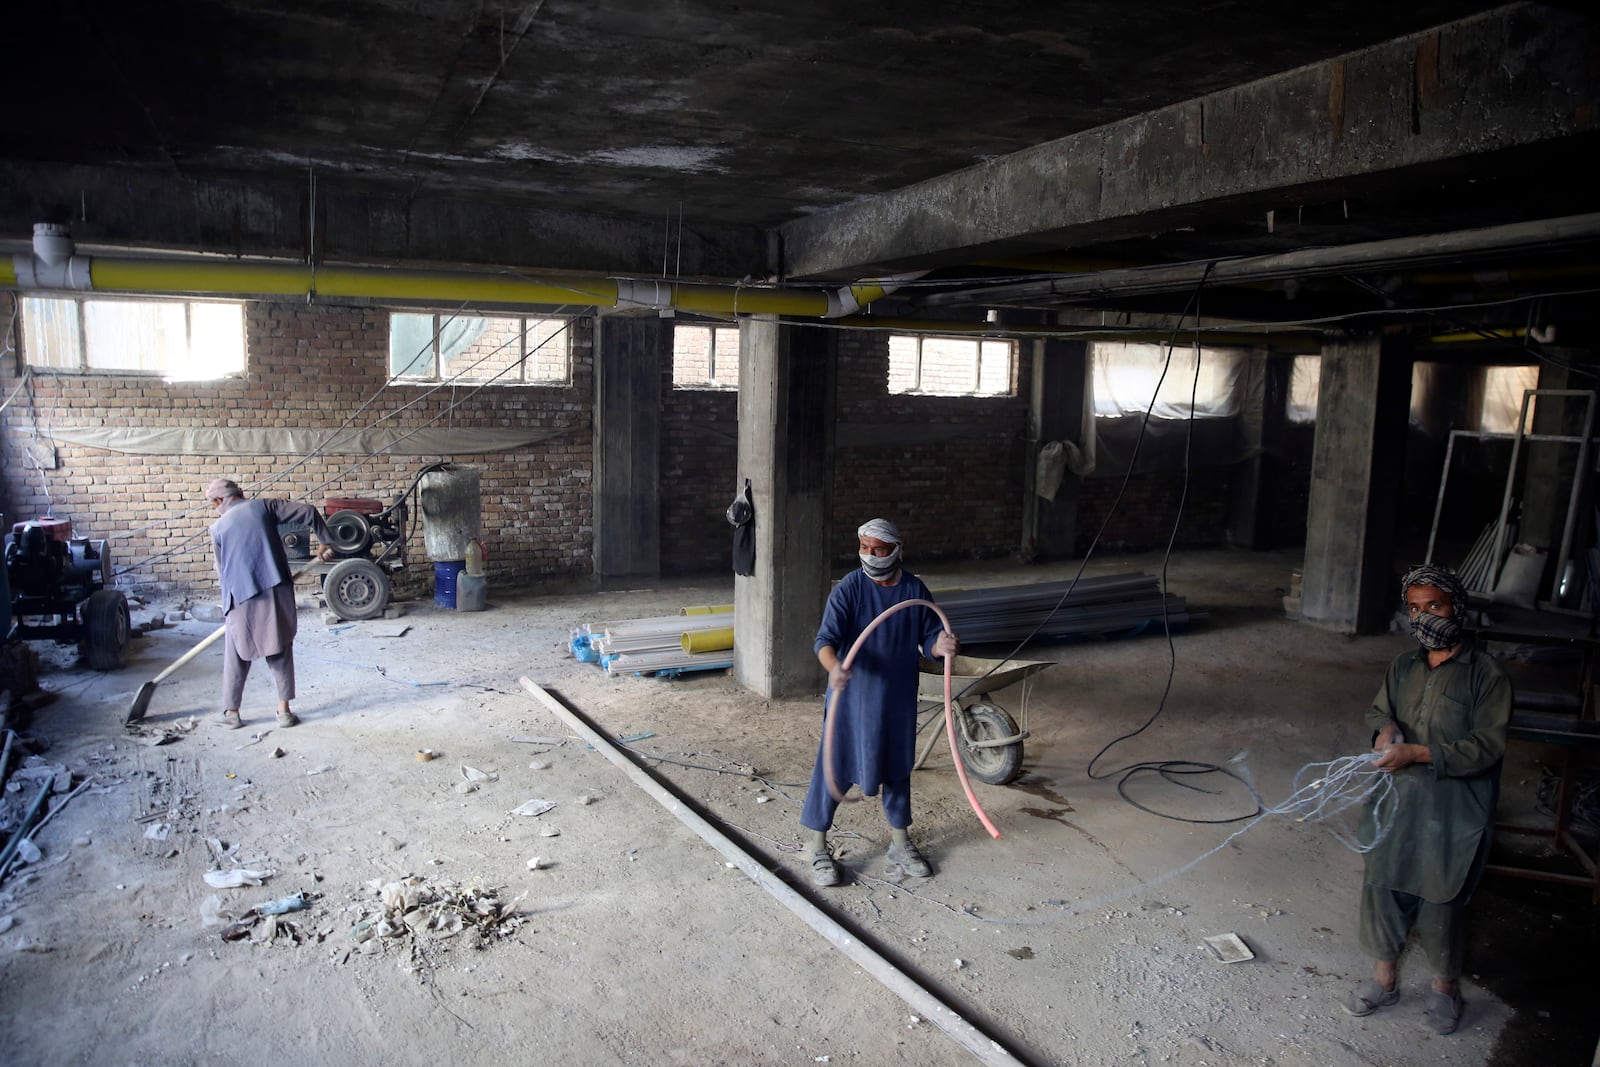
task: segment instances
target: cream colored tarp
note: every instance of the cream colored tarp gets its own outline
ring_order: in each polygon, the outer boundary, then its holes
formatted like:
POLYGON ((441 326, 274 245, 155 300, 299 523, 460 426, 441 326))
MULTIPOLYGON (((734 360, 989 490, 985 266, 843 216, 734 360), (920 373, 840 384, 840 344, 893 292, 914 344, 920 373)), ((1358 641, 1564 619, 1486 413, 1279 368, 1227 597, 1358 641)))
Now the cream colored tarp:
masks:
POLYGON ((373 428, 341 431, 278 428, 201 427, 197 428, 119 428, 108 427, 56 428, 46 434, 58 442, 142 455, 237 456, 329 454, 334 455, 455 455, 507 451, 525 447, 569 433, 572 427, 546 428, 530 431, 505 429, 428 427, 416 429, 373 428))

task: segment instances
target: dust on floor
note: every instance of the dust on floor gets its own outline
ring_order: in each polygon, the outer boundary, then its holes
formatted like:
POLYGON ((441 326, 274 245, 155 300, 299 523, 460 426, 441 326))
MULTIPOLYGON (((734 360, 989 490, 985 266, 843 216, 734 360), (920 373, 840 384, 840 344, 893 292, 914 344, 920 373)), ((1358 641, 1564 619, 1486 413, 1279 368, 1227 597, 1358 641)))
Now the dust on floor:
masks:
MULTIPOLYGON (((1270 819, 1184 874, 1162 877, 1217 845, 1239 826, 1159 819, 1122 798, 1116 770, 1139 760, 1237 762, 1267 800, 1282 798, 1300 766, 1364 748, 1361 714, 1400 638, 1347 638, 1283 620, 1279 603, 1295 560, 1282 554, 1193 553, 1173 562, 1171 587, 1210 616, 1173 639, 1178 668, 1164 714, 1085 770, 1099 749, 1152 717, 1167 681, 1168 647, 1162 636, 1029 648, 1028 657, 1058 661, 1029 686, 993 694, 1029 730, 1023 776, 1009 787, 974 787, 1004 836, 991 841, 968 808, 945 750, 914 777, 914 833, 936 868, 932 879, 896 883, 885 876, 886 827, 874 802, 844 805, 833 837, 850 882, 827 892, 808 888, 797 819, 817 740, 820 700, 761 700, 726 676, 614 677, 571 657, 568 631, 582 621, 651 616, 730 598, 731 579, 559 596, 491 590, 489 611, 467 614, 415 603, 400 623, 329 626, 307 610, 298 647, 301 727, 276 729, 267 672, 252 674, 241 732, 212 726, 220 660, 207 654, 159 687, 146 723, 132 734, 120 722, 138 687, 207 632, 200 622, 152 633, 123 671, 95 675, 47 653, 46 685, 62 694, 34 725, 55 744, 44 757, 95 779, 38 837, 44 856, 0 887, 0 1009, 10 1063, 134 1062, 247 1064, 282 1061, 647 1064, 967 1063, 971 1056, 777 904, 519 688, 522 674, 548 687, 641 755, 657 774, 896 963, 1027 1063, 1342 1065, 1515 1062, 1496 1049, 1513 1011, 1489 991, 1502 961, 1475 953, 1462 1031, 1441 1039, 1421 1027, 1421 964, 1404 970, 1401 1004, 1360 1020, 1337 1003, 1368 971, 1355 940, 1360 860, 1316 827, 1270 819), (214 889, 205 874, 236 869, 270 873, 260 886, 214 889), (1254 958, 1225 964, 1204 939, 1234 933, 1254 958), (298 893, 308 906, 275 917, 246 913, 298 893)), ((1238 783, 1205 795, 1138 778, 1123 790, 1146 807, 1199 819, 1246 815, 1254 803, 1238 783)), ((923 575, 970 586, 1070 576, 1070 570, 931 567, 923 575)), ((1091 573, 1155 569, 1149 558, 1111 562, 1091 573)), ((1571 1033, 1589 1023, 1561 1018, 1549 1027, 1571 1033)))

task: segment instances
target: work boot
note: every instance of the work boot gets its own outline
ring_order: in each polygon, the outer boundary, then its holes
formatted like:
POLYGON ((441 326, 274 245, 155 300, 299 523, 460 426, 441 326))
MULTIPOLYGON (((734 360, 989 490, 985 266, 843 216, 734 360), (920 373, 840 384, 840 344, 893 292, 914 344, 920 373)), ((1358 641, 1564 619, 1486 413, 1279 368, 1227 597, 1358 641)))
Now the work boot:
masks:
POLYGON ((811 880, 814 885, 820 887, 832 887, 840 884, 841 878, 838 868, 828 851, 813 852, 811 862, 811 880))
POLYGON ((929 877, 932 872, 929 864, 914 844, 908 840, 903 844, 891 843, 887 855, 887 862, 891 867, 898 866, 907 876, 921 878, 929 877))
POLYGON ((236 709, 232 710, 225 710, 218 721, 217 725, 230 729, 240 729, 244 725, 239 711, 236 709))
POLYGON ((277 715, 277 725, 282 728, 286 728, 293 727, 299 724, 301 720, 291 711, 280 711, 277 715))

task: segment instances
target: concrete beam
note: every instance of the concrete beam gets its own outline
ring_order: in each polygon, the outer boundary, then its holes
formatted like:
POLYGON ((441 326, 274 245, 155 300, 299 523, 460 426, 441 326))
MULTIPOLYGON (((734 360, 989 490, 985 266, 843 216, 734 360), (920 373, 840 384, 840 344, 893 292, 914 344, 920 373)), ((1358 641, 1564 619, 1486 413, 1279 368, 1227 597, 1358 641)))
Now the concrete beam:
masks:
POLYGON ((799 278, 934 266, 1007 251, 1069 248, 1190 224, 1220 210, 1235 220, 1263 208, 1360 196, 1366 191, 1421 183, 1448 167, 1473 167, 1497 154, 1502 163, 1517 163, 1515 152, 1595 135, 1600 126, 1600 66, 1591 62, 1600 43, 1594 20, 1574 10, 1516 3, 1465 20, 1073 135, 895 191, 809 216, 781 227, 785 274, 799 278))
MULTIPOLYGON (((170 169, 43 165, 0 161, 0 237, 25 247, 37 221, 66 221, 79 244, 91 248, 130 248, 305 259, 313 237, 318 262, 519 267, 659 277, 666 238, 662 223, 546 209, 506 200, 425 195, 409 198, 381 194, 340 176, 319 176, 314 197, 308 180, 294 183, 258 178, 194 179, 170 169)), ((768 254, 766 234, 751 229, 684 225, 681 243, 673 232, 673 271, 686 277, 736 278, 763 273, 768 254)))

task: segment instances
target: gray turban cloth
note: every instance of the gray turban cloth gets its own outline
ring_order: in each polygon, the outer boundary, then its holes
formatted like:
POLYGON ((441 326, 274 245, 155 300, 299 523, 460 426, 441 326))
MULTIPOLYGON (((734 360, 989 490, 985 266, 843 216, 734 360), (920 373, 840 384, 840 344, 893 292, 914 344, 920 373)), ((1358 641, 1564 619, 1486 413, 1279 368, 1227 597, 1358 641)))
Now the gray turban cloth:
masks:
POLYGON ((874 518, 865 523, 858 528, 858 537, 871 537, 878 540, 899 545, 903 545, 903 539, 897 527, 892 521, 882 518, 874 518))
POLYGON ((1401 581, 1402 597, 1413 587, 1421 585, 1434 587, 1449 595, 1457 619, 1465 617, 1468 607, 1468 596, 1466 588, 1460 579, 1452 570, 1425 564, 1416 567, 1406 573, 1401 581))

